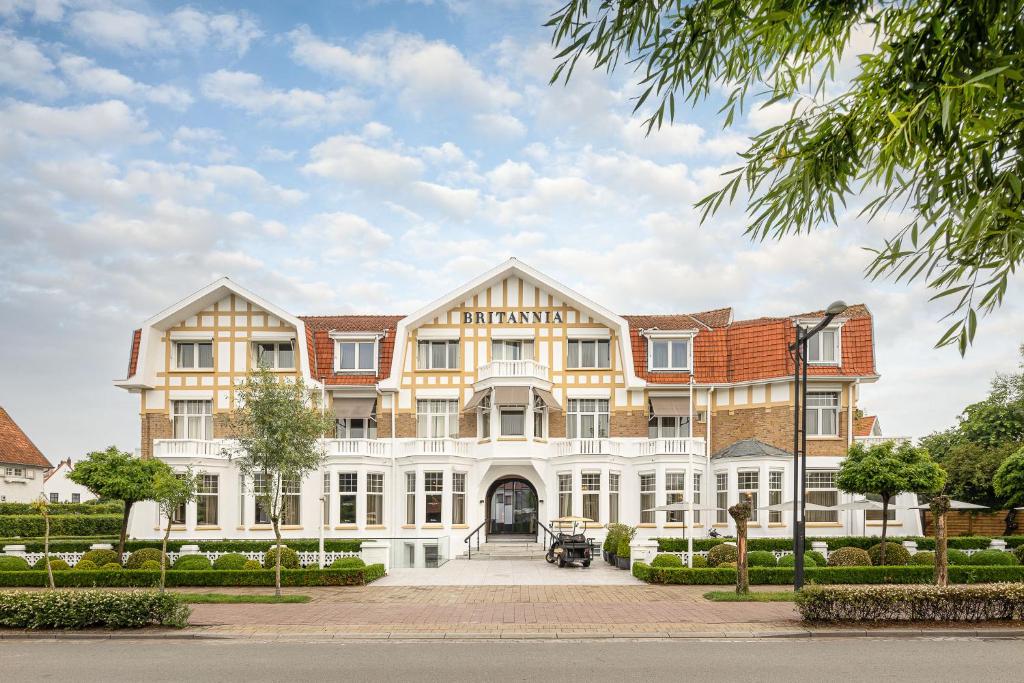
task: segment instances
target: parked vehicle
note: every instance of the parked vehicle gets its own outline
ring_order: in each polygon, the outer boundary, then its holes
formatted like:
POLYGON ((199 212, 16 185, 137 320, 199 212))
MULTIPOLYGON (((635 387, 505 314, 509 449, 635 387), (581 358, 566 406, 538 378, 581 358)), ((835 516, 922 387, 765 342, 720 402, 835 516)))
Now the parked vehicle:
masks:
POLYGON ((545 558, 548 563, 558 563, 559 567, 564 567, 570 564, 579 564, 585 568, 590 566, 593 554, 592 542, 582 533, 577 533, 577 524, 574 520, 571 533, 558 533, 552 541, 546 553, 545 558))

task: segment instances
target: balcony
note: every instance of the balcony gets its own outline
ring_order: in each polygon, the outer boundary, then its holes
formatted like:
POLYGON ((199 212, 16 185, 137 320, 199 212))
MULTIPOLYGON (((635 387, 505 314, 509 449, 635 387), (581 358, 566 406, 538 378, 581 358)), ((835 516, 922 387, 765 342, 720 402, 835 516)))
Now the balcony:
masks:
POLYGON ((572 455, 621 455, 623 443, 612 439, 600 438, 598 439, 569 439, 552 441, 557 456, 572 455))
POLYGON ((534 379, 547 382, 550 378, 548 367, 533 360, 495 360, 478 367, 478 382, 490 379, 534 379))
POLYGON ((872 446, 891 441, 898 445, 903 443, 907 443, 911 441, 911 437, 903 436, 855 436, 854 441, 865 445, 866 446, 872 446))
POLYGON ((226 440, 168 439, 153 439, 153 454, 155 458, 172 457, 226 457, 227 450, 231 448, 233 442, 226 440))
POLYGON ((402 440, 400 446, 402 453, 407 456, 414 455, 445 455, 468 456, 470 451, 470 442, 451 438, 415 438, 417 439, 402 440))
POLYGON ((323 440, 327 456, 356 456, 391 457, 391 440, 361 439, 340 439, 335 438, 323 440))
POLYGON ((657 455, 692 455, 702 456, 706 454, 706 448, 705 439, 693 437, 684 437, 682 438, 661 438, 644 441, 638 444, 638 455, 644 456, 657 455))

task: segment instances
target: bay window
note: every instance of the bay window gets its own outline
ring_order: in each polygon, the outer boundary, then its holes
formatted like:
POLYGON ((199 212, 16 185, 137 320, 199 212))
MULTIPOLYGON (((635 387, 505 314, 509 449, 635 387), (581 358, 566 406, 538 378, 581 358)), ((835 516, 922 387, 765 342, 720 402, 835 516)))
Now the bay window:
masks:
POLYGON ((301 525, 301 479, 297 476, 283 476, 281 480, 281 491, 282 501, 281 524, 286 525, 301 525))
MULTIPOLYGON (((866 521, 870 521, 881 522, 883 518, 883 510, 866 510, 866 521)), ((894 507, 896 500, 896 496, 891 496, 888 501, 889 505, 887 512, 887 521, 895 521, 896 517, 896 511, 894 507)), ((866 499, 881 503, 882 501, 882 496, 875 494, 867 494, 866 499)))
POLYGON ((218 525, 219 475, 204 474, 200 479, 196 500, 197 512, 196 525, 218 525))
POLYGON ((582 516, 596 522, 600 521, 600 501, 601 487, 600 482, 601 476, 599 472, 593 473, 584 472, 581 476, 582 507, 582 516))
POLYGON ((547 407, 543 399, 539 395, 535 395, 533 401, 533 437, 538 439, 546 437, 546 421, 545 419, 547 407))
POLYGON ((651 509, 656 506, 656 475, 653 473, 639 474, 640 484, 640 522, 643 524, 655 524, 655 512, 651 509))
MULTIPOLYGON (((668 472, 666 475, 665 485, 666 491, 666 504, 668 504, 685 501, 685 473, 679 472, 668 472)), ((671 511, 667 513, 667 522, 676 523, 681 523, 685 521, 685 511, 671 511)))
POLYGON ((619 497, 620 475, 617 473, 609 473, 608 477, 609 499, 609 514, 608 519, 609 523, 618 523, 619 519, 619 497))
POLYGON ((454 370, 459 369, 459 340, 422 340, 417 342, 417 369, 422 370, 438 369, 447 370, 454 370))
MULTIPOLYGON (((769 470, 768 503, 770 505, 782 504, 783 486, 783 471, 779 470, 769 470)), ((782 511, 771 511, 769 514, 769 523, 782 523, 782 511)))
POLYGON ((567 344, 567 369, 607 369, 611 368, 610 357, 610 339, 568 339, 567 344))
POLYGON ((442 520, 443 476, 443 472, 424 472, 424 479, 425 503, 425 522, 429 524, 440 524, 442 520))
POLYGON ((759 486, 759 471, 755 470, 744 470, 737 473, 738 483, 738 501, 742 502, 746 500, 745 496, 749 494, 750 498, 751 510, 749 522, 758 522, 758 510, 759 500, 758 496, 759 486))
POLYGON ((208 440, 213 438, 212 400, 173 400, 172 405, 172 422, 174 438, 179 439, 208 440))
POLYGON ((466 523, 465 510, 466 476, 466 472, 452 472, 452 525, 463 525, 466 523))
POLYGON ((501 436, 525 436, 525 408, 521 407, 501 407, 499 411, 500 425, 500 432, 501 436))
POLYGON ((335 422, 336 426, 336 438, 343 439, 377 439, 377 427, 376 400, 368 417, 350 418, 337 418, 335 422))
POLYGON ((559 517, 572 516, 572 474, 558 474, 558 491, 559 517))
POLYGON ((692 494, 693 508, 693 521, 695 524, 701 522, 701 514, 700 507, 702 499, 702 477, 700 472, 695 472, 693 475, 693 490, 692 494))
POLYGON ((331 512, 331 476, 330 472, 325 472, 322 477, 323 481, 323 505, 324 525, 328 526, 332 523, 331 512))
POLYGON ((459 425, 458 400, 430 399, 417 399, 417 437, 422 438, 457 438, 459 425))
POLYGON ((267 478, 265 474, 261 472, 256 472, 253 477, 254 510, 254 523, 258 525, 266 525, 271 523, 269 512, 264 504, 263 497, 267 491, 267 478))
POLYGON ((406 525, 416 525, 416 472, 406 472, 406 525))
POLYGON ((358 475, 354 472, 340 472, 338 476, 339 504, 339 524, 356 524, 356 501, 358 489, 358 475))
POLYGON ((839 436, 839 419, 840 401, 838 392, 808 392, 805 413, 807 436, 839 436))
POLYGON ((566 438, 607 438, 609 433, 609 399, 569 399, 567 403, 566 421, 566 438))
POLYGON ((716 524, 728 524, 728 480, 729 476, 727 472, 720 472, 715 474, 716 492, 716 524))
POLYGON ((384 473, 370 473, 366 474, 366 524, 369 526, 378 526, 384 524, 384 473))
POLYGON ((480 426, 478 433, 481 439, 485 439, 490 438, 491 432, 491 392, 482 398, 479 404, 480 410, 480 415, 479 422, 480 426))
POLYGON ((213 349, 213 341, 180 341, 174 343, 175 369, 211 370, 214 368, 213 349))
MULTIPOLYGON (((807 470, 806 501, 817 505, 828 506, 835 506, 838 502, 838 490, 835 482, 836 476, 836 471, 824 470, 807 470)), ((834 523, 838 522, 838 510, 817 511, 807 510, 806 515, 806 522, 813 522, 834 523)))

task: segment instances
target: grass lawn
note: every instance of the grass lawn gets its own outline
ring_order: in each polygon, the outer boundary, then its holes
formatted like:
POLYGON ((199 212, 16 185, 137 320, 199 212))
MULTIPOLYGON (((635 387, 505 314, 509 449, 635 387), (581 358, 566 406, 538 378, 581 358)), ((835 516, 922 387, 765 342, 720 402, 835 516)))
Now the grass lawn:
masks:
POLYGON ((241 594, 197 593, 176 593, 186 602, 192 604, 209 603, 222 604, 259 603, 263 604, 290 603, 308 603, 311 599, 309 595, 290 594, 280 596, 255 594, 251 595, 241 594))
POLYGON ((710 601, 721 602, 791 602, 795 601, 795 592, 789 591, 776 591, 754 592, 744 595, 737 594, 735 591, 712 591, 704 594, 704 598, 710 601))

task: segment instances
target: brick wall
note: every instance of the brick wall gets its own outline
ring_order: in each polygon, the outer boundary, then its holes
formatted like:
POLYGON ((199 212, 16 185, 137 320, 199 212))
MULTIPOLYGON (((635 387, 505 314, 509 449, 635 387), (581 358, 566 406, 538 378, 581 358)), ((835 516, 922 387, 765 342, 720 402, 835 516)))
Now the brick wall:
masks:
POLYGON ((566 430, 565 419, 565 415, 563 411, 552 409, 548 411, 548 433, 550 438, 565 438, 566 430))
POLYGON ((219 439, 222 438, 233 438, 234 432, 231 427, 230 420, 230 413, 226 413, 222 412, 213 414, 213 438, 219 439))
POLYGON ((648 433, 648 416, 641 410, 635 411, 613 411, 610 415, 610 424, 609 429, 611 437, 647 437, 648 433))
POLYGON ((477 411, 461 412, 459 418, 459 437, 467 438, 472 437, 476 437, 477 433, 477 411))
POLYGON ((172 437, 172 424, 170 419, 167 414, 153 413, 141 414, 141 448, 142 458, 147 459, 152 457, 153 453, 152 443, 154 439, 168 439, 172 437))
POLYGON ((391 424, 392 414, 389 412, 379 412, 377 416, 377 432, 378 438, 390 438, 391 436, 392 422, 391 424))
POLYGON ((396 419, 396 438, 414 438, 416 435, 416 418, 415 414, 409 413, 398 413, 396 419))
MULTIPOLYGON (((776 406, 775 407, 712 411, 712 442, 710 450, 713 454, 740 440, 753 438, 790 452, 793 446, 793 407, 776 406)), ((846 440, 848 428, 846 410, 842 409, 839 420, 840 434, 838 439, 807 439, 807 451, 809 455, 825 455, 844 456, 848 450, 846 440)))

